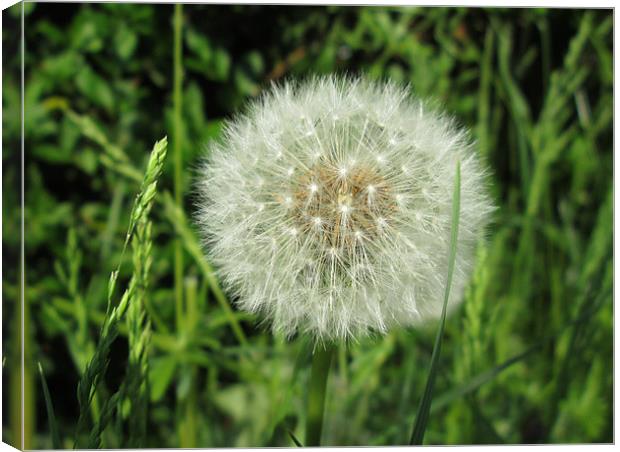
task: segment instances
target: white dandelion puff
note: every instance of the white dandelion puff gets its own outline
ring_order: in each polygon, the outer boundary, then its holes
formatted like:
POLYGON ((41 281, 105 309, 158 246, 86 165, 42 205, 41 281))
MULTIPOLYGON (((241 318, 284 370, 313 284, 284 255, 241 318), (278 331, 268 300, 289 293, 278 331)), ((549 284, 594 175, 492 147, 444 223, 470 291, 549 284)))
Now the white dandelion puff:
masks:
POLYGON ((306 332, 319 341, 352 339, 371 332, 384 333, 394 325, 416 325, 441 314, 449 254, 452 197, 457 159, 461 162, 460 225, 449 309, 459 303, 472 270, 475 245, 480 238, 494 208, 487 191, 487 177, 467 132, 455 125, 453 120, 408 93, 408 89, 392 83, 372 82, 362 79, 327 77, 276 86, 225 127, 223 139, 211 146, 208 158, 200 170, 198 184, 199 206, 196 217, 204 235, 207 252, 218 268, 220 278, 241 309, 262 314, 276 332, 288 335, 306 332))

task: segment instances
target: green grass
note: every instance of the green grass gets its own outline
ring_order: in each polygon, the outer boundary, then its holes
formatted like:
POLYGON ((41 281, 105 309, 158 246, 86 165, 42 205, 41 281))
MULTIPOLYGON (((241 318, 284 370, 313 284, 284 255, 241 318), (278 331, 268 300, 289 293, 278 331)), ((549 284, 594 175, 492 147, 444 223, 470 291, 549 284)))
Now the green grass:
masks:
MULTIPOLYGON (((440 354, 433 353, 438 324, 367 339, 333 351, 320 443, 327 445, 406 445, 419 418, 418 442, 437 444, 612 442, 613 132, 612 11, 608 10, 429 8, 264 7, 246 6, 90 4, 68 7, 60 4, 26 3, 25 121, 26 143, 25 274, 28 323, 26 349, 26 443, 35 448, 70 447, 292 446, 306 441, 307 395, 311 371, 311 347, 302 336, 289 341, 273 336, 257 319, 234 308, 234 296, 223 291, 193 225, 194 201, 192 183, 206 144, 220 135, 224 121, 275 80, 343 70, 410 83, 416 94, 435 99, 472 131, 492 179, 490 189, 499 208, 478 253, 478 262, 462 306, 445 319, 440 354), (165 142, 152 143, 166 134, 171 139, 168 163, 164 163, 165 142), (431 361, 434 365, 432 394, 425 390, 431 361)), ((20 7, 4 11, 3 142, 3 332, 4 391, 13 395, 4 406, 3 438, 13 445, 21 443, 19 275, 19 75, 18 42, 10 29, 19 24, 20 7)))

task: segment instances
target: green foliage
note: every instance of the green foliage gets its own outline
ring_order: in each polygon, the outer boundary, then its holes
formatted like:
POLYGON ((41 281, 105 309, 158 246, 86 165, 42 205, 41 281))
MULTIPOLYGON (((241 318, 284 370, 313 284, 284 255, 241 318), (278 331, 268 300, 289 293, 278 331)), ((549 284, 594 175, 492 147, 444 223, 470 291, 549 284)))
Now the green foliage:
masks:
MULTIPOLYGON (((611 10, 217 5, 184 5, 180 16, 175 64, 174 5, 25 3, 26 41, 25 78, 25 293, 28 321, 27 363, 33 375, 38 361, 45 372, 42 386, 31 382, 27 407, 32 448, 79 447, 291 446, 304 436, 310 356, 303 337, 287 341, 269 334, 257 319, 233 309, 234 294, 224 292, 194 230, 192 185, 196 168, 210 140, 218 140, 225 120, 274 81, 316 73, 349 72, 407 82, 415 92, 440 104, 471 129, 492 176, 491 190, 499 207, 486 241, 480 245, 477 268, 461 309, 447 318, 424 439, 426 444, 612 442, 612 421, 613 153, 613 19, 611 10), (173 158, 164 163, 165 141, 148 152, 155 138, 170 135, 173 158)), ((362 340, 334 352, 321 441, 326 445, 406 445, 424 393, 437 324, 362 340)), ((18 30, 21 8, 4 11, 3 138, 3 263, 5 394, 19 385, 19 345, 20 149, 20 67, 18 30)), ((11 398, 3 429, 7 441, 20 441, 13 421, 20 412, 19 398, 11 398)))

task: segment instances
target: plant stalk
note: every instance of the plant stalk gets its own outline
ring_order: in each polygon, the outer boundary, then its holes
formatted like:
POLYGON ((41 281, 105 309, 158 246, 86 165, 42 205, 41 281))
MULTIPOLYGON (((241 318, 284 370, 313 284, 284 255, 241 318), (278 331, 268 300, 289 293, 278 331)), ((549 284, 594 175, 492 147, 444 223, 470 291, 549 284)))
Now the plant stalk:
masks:
MULTIPOLYGON (((175 5, 173 25, 174 31, 174 59, 173 64, 174 68, 173 75, 174 82, 173 93, 173 136, 174 197, 177 205, 182 205, 182 193, 183 189, 182 174, 182 149, 183 143, 182 116, 182 80, 183 76, 182 59, 182 28, 183 22, 182 9, 183 5, 178 3, 175 5)), ((183 254, 182 245, 180 240, 176 239, 174 245, 174 276, 176 319, 177 329, 182 328, 183 322, 183 254)))
MULTIPOLYGON (((177 3, 174 8, 173 27, 173 166, 174 199, 177 206, 182 206, 183 187, 182 158, 184 132, 182 118, 182 106, 183 98, 182 94, 183 74, 182 45, 183 23, 183 4, 177 3)), ((179 443, 181 448, 189 448, 196 447, 195 384, 196 373, 195 368, 191 367, 184 371, 189 373, 191 381, 190 393, 182 396, 177 395, 177 401, 180 417, 177 429, 179 443)), ((184 302, 184 295, 191 295, 184 290, 183 247, 180 237, 174 240, 174 275, 176 330, 179 337, 192 334, 187 324, 193 321, 185 310, 190 308, 184 302)))
POLYGON ((326 386, 334 347, 330 344, 323 346, 317 346, 313 354, 308 399, 306 422, 306 439, 305 446, 320 446, 325 404, 326 386))
MULTIPOLYGON (((197 401, 199 396, 198 392, 197 377, 197 366, 192 363, 188 363, 186 368, 182 371, 185 375, 190 380, 188 393, 183 396, 179 401, 182 412, 179 424, 179 440, 181 448, 196 448, 198 445, 198 430, 197 401)), ((197 300, 197 278, 188 276, 185 280, 185 289, 187 313, 185 327, 186 333, 190 338, 193 337, 198 317, 197 300)))

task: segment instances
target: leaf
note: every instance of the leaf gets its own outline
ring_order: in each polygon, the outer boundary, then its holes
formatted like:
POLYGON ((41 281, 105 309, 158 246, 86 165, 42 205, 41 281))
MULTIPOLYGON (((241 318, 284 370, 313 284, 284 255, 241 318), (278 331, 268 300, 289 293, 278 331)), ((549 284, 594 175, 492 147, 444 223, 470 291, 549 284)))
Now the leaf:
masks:
POLYGON ((460 209, 460 162, 457 160, 454 192, 452 206, 452 211, 450 249, 448 270, 442 311, 440 323, 435 340, 431 361, 431 366, 428 375, 425 390, 417 412, 412 434, 410 441, 410 445, 422 445, 427 424, 432 400, 432 393, 437 372, 443 332, 445 326, 446 312, 450 291, 456 255, 460 209))
POLYGON ((52 438, 52 444, 54 449, 62 449, 62 444, 60 438, 51 398, 45 377, 42 367, 40 362, 38 362, 38 368, 45 401, 48 419, 49 427, 51 432, 52 438))
POLYGON ((32 155, 36 156, 37 158, 49 163, 64 163, 72 161, 71 151, 67 152, 60 147, 56 145, 50 144, 48 145, 44 144, 40 144, 32 147, 32 155))
POLYGON ((230 56, 225 49, 217 45, 213 45, 207 37, 190 29, 186 33, 186 42, 188 47, 195 58, 189 58, 185 61, 185 65, 193 70, 204 73, 209 79, 217 81, 225 81, 228 77, 230 71, 231 61, 230 56))
POLYGON ((85 66, 78 74, 76 78, 76 84, 80 92, 94 104, 103 108, 107 111, 112 111, 114 104, 114 96, 111 89, 106 81, 100 76, 89 66, 85 66))
POLYGON ((138 40, 137 36, 126 24, 122 24, 118 29, 114 37, 115 41, 116 51, 118 55, 122 60, 126 60, 131 57, 135 50, 137 46, 138 40))
POLYGON ((195 31, 191 29, 187 29, 185 36, 187 45, 190 51, 194 53, 203 62, 208 62, 211 57, 211 44, 207 36, 200 34, 195 31))
POLYGON ((248 74, 242 69, 238 67, 234 74, 234 79, 235 85, 238 91, 244 95, 253 96, 258 95, 259 87, 256 81, 248 74))
POLYGON ((210 64, 207 68, 207 75, 214 80, 219 81, 226 81, 228 77, 230 72, 231 60, 230 56, 224 48, 216 47, 214 51, 213 57, 210 64))
POLYGON ((187 87, 183 96, 187 99, 192 99, 192 102, 185 102, 183 106, 188 123, 193 133, 200 133, 207 123, 204 112, 204 101, 202 92, 198 84, 192 81, 187 87))
POLYGON ((245 55, 243 59, 244 63, 250 71, 253 76, 260 76, 264 71, 264 62, 262 57, 260 53, 256 51, 252 51, 245 55))
POLYGON ((167 356, 153 361, 151 365, 149 379, 151 392, 150 397, 151 401, 156 402, 161 399, 170 385, 176 369, 177 363, 175 356, 167 356))
POLYGON ((49 79, 55 83, 59 84, 63 82, 71 80, 81 68, 84 62, 83 58, 80 54, 73 50, 68 50, 57 55, 51 56, 45 59, 42 64, 42 70, 49 79))
POLYGON ((90 175, 93 175, 97 168, 99 160, 97 154, 93 149, 88 147, 84 147, 82 151, 76 154, 74 160, 76 165, 85 172, 90 175))
POLYGON ((104 44, 97 22, 103 16, 100 14, 93 14, 86 10, 82 10, 74 19, 70 30, 69 31, 69 41, 72 48, 84 50, 90 52, 98 52, 102 49, 104 44))

